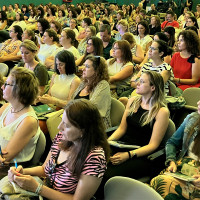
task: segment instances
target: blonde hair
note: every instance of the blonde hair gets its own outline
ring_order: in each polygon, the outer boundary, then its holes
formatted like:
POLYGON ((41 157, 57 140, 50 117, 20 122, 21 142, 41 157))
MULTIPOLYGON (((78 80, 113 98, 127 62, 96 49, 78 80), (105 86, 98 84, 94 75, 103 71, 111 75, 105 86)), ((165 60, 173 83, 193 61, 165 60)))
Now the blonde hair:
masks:
POLYGON ((116 24, 118 25, 116 26, 121 25, 124 27, 126 27, 126 31, 128 32, 129 30, 129 26, 127 20, 121 19, 123 20, 121 20, 116 24))
MULTIPOLYGON (((148 75, 149 79, 150 85, 155 87, 155 89, 152 93, 152 95, 148 101, 150 110, 146 112, 141 116, 140 121, 142 126, 143 126, 149 123, 152 123, 153 120, 156 116, 160 109, 160 108, 165 107, 167 107, 165 103, 164 92, 164 81, 162 77, 159 73, 152 71, 145 71, 144 73, 148 75)), ((135 98, 129 109, 129 113, 130 115, 137 112, 137 111, 141 104, 142 100, 142 95, 139 95, 135 97, 135 98)))

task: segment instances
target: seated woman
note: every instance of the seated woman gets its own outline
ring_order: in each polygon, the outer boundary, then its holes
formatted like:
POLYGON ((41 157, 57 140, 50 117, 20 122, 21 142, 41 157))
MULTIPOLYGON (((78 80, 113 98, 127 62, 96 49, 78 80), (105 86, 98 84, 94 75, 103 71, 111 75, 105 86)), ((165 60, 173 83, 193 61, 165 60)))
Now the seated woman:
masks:
POLYGON ((38 53, 38 57, 43 65, 44 63, 45 65, 46 58, 50 57, 58 48, 58 46, 54 43, 57 42, 59 40, 57 34, 54 30, 50 29, 46 29, 43 36, 43 40, 44 44, 40 44, 40 48, 38 53))
POLYGON ((133 62, 139 64, 143 61, 144 57, 144 53, 141 46, 138 43, 137 45, 134 37, 132 33, 126 32, 128 33, 126 33, 122 36, 122 40, 127 40, 129 42, 131 49, 132 56, 133 60, 133 62))
POLYGON ((121 40, 124 34, 129 31, 129 26, 127 20, 123 19, 119 21, 116 26, 118 31, 118 32, 115 36, 115 40, 121 40))
POLYGON ((148 33, 151 35, 153 35, 158 32, 161 32, 161 30, 160 17, 156 15, 155 15, 151 17, 151 21, 149 27, 150 32, 148 33))
POLYGON ((37 30, 35 30, 36 36, 38 37, 38 41, 40 38, 40 41, 43 36, 45 31, 45 30, 50 28, 50 24, 49 23, 46 19, 42 18, 39 18, 37 21, 37 30))
POLYGON ((167 26, 164 30, 164 34, 168 37, 168 45, 174 49, 175 49, 175 41, 176 43, 175 38, 175 28, 171 26, 167 26))
POLYGON ((74 57, 72 53, 68 51, 64 50, 61 50, 55 57, 55 71, 57 73, 53 75, 51 81, 50 88, 48 94, 39 97, 39 101, 45 104, 52 104, 56 106, 56 107, 63 108, 71 98, 75 90, 76 90, 80 83, 80 79, 75 75, 76 69, 74 57))
POLYGON ((179 52, 175 53, 172 58, 171 63, 175 77, 173 81, 175 82, 182 91, 190 87, 200 87, 200 59, 199 61, 198 57, 200 54, 200 41, 196 33, 190 30, 186 30, 179 33, 178 37, 178 41, 177 45, 179 52))
POLYGON ((82 76, 83 80, 71 98, 76 99, 83 98, 88 99, 97 107, 99 111, 101 116, 103 117, 104 123, 106 128, 109 128, 111 125, 110 115, 111 103, 110 87, 108 82, 109 78, 108 71, 105 59, 102 57, 98 56, 94 56, 88 55, 84 64, 83 72, 82 76))
POLYGON ((7 24, 7 16, 5 11, 0 11, 0 30, 4 30, 6 28, 7 24))
POLYGON ((200 133, 199 129, 200 111, 200 100, 198 103, 198 112, 194 112, 190 114, 186 117, 184 121, 178 129, 168 141, 165 148, 166 152, 166 160, 165 164, 168 166, 167 171, 171 172, 172 176, 170 175, 160 175, 156 177, 152 180, 150 185, 165 199, 199 199, 200 191, 200 176, 199 171, 200 167, 199 163, 200 157, 200 133), (195 180, 188 182, 186 182, 176 178, 172 177, 174 172, 181 172, 195 180), (184 170, 184 166, 187 166, 187 169, 184 170), (181 152, 178 154, 177 156, 177 152, 181 152))
POLYGON ((96 36, 96 28, 93 26, 89 26, 85 29, 85 33, 86 37, 82 40, 81 41, 78 46, 78 49, 79 53, 81 56, 84 55, 84 54, 86 50, 87 42, 88 38, 92 36, 96 36))
POLYGON ((35 35, 34 31, 29 29, 25 29, 23 32, 22 37, 22 41, 26 40, 26 39, 30 40, 34 42, 36 46, 39 46, 37 38, 35 35))
POLYGON ((61 35, 59 41, 62 46, 63 47, 58 48, 55 52, 54 51, 50 57, 46 58, 45 62, 45 66, 46 64, 47 68, 49 68, 53 69, 54 67, 54 60, 57 53, 63 50, 64 50, 70 51, 74 56, 76 61, 80 56, 80 55, 77 49, 78 44, 78 40, 77 42, 76 37, 74 31, 69 29, 64 29, 61 33, 61 35))
POLYGON ((140 178, 151 173, 152 166, 152 162, 147 159, 148 155, 149 155, 158 149, 164 136, 168 126, 169 118, 169 112, 164 102, 164 83, 163 79, 159 73, 151 71, 145 71, 141 76, 137 84, 136 92, 140 95, 130 98, 127 105, 119 127, 108 139, 109 142, 115 141, 119 140, 126 143, 139 146, 140 147, 134 150, 117 148, 118 147, 111 146, 112 154, 113 154, 110 158, 111 163, 108 163, 108 168, 105 174, 103 179, 103 183, 113 176, 124 176, 134 178, 140 178))
POLYGON ((148 23, 144 20, 142 20, 142 21, 138 23, 137 30, 137 34, 139 35, 135 36, 136 43, 142 46, 142 48, 145 54, 147 53, 148 49, 151 44, 153 39, 150 37, 149 32, 149 28, 148 23))
POLYGON ((55 138, 49 153, 43 165, 31 168, 23 168, 20 166, 16 169, 15 167, 11 167, 8 173, 9 180, 13 181, 23 189, 39 194, 47 199, 79 199, 90 200, 93 196, 100 184, 106 169, 106 163, 109 157, 109 147, 106 140, 105 131, 102 120, 97 108, 89 101, 85 99, 80 99, 78 100, 74 100, 67 104, 63 114, 62 121, 58 127, 60 131, 55 138), (43 185, 36 181, 32 176, 46 177, 48 181, 49 185, 43 185))
POLYGON ((113 43, 113 57, 115 57, 108 60, 107 60, 109 76, 110 76, 110 83, 116 85, 116 91, 118 96, 119 96, 126 90, 130 88, 130 80, 132 75, 134 71, 134 67, 132 61, 132 55, 129 43, 125 40, 120 40, 113 43))
POLYGON ((30 70, 23 68, 19 67, 15 67, 10 73, 6 81, 2 87, 3 91, 3 97, 8 103, 3 105, 0 109, 0 144, 2 149, 2 153, 0 156, 0 165, 1 163, 0 172, 0 180, 4 176, 9 167, 9 162, 14 163, 13 159, 15 158, 18 163, 25 163, 31 160, 34 154, 37 141, 40 134, 40 129, 38 125, 38 121, 34 111, 31 106, 35 100, 38 94, 38 81, 36 77, 30 70))
MULTIPOLYGON (((79 58, 79 59, 75 61, 76 65, 77 66, 82 66, 85 61, 86 57, 90 54, 90 55, 99 56, 103 56, 103 43, 101 39, 95 36, 93 36, 89 38, 87 42, 87 45, 85 54, 79 58)), ((80 71, 80 67, 79 68, 80 71)))
POLYGON ((20 67, 24 67, 34 72, 35 76, 38 78, 39 82, 39 95, 43 95, 45 87, 48 83, 49 77, 46 67, 39 62, 37 56, 38 48, 33 41, 27 39, 23 41, 20 46, 21 55, 23 60, 23 62, 18 63, 19 68, 20 67))
POLYGON ((167 55, 171 55, 173 51, 171 47, 169 47, 167 43, 161 40, 157 40, 153 42, 149 49, 148 54, 148 58, 151 59, 150 61, 143 65, 143 66, 138 74, 131 78, 131 87, 136 88, 137 86, 137 81, 140 77, 142 73, 149 70, 158 72, 159 73, 160 73, 163 78, 165 85, 165 95, 169 95, 169 80, 173 80, 174 77, 173 72, 171 66, 163 61, 163 58, 167 56, 167 55))

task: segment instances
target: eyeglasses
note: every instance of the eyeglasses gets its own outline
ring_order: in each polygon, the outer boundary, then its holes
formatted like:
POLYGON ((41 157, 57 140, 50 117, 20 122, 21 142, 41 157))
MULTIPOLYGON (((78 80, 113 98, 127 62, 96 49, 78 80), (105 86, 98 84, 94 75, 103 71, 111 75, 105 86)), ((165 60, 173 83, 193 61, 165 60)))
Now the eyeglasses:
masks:
POLYGON ((114 47, 111 49, 116 50, 121 49, 117 47, 114 47))
POLYGON ((149 46, 149 50, 156 51, 154 50, 158 50, 158 48, 155 48, 151 46, 149 46))
POLYGON ((4 84, 4 88, 6 88, 6 86, 16 86, 12 84, 9 84, 5 82, 4 84))

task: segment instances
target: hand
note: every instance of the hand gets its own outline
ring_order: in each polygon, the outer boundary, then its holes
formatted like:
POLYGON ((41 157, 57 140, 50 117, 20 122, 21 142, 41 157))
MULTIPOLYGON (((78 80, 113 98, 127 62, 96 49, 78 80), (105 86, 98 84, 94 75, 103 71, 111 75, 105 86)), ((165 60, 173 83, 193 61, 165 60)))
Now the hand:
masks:
POLYGON ((175 162, 173 160, 172 162, 171 160, 170 165, 167 169, 169 172, 173 172, 173 173, 177 171, 177 167, 175 162))
POLYGON ((10 162, 5 162, 5 160, 7 159, 3 158, 3 155, 7 155, 5 154, 9 153, 4 150, 1 150, 1 153, 2 155, 0 155, 0 164, 3 165, 4 164, 8 164, 10 162))
POLYGON ((39 101, 45 104, 54 104, 55 102, 54 98, 55 100, 55 98, 47 94, 44 95, 40 97, 38 97, 39 101))
POLYGON ((39 184, 32 176, 28 175, 17 174, 19 175, 16 175, 18 176, 14 175, 14 182, 20 187, 25 190, 32 191, 30 192, 35 192, 39 184))
POLYGON ((196 187, 200 188, 200 175, 195 175, 192 177, 197 179, 192 182, 196 187))
POLYGON ((111 161, 113 165, 118 165, 124 162, 129 159, 129 155, 128 152, 119 152, 117 153, 111 157, 110 156, 110 161, 111 161))
POLYGON ((19 176, 17 175, 23 174, 23 168, 20 164, 17 168, 16 170, 16 167, 10 167, 10 169, 8 171, 8 177, 9 181, 14 181, 14 176, 19 176))

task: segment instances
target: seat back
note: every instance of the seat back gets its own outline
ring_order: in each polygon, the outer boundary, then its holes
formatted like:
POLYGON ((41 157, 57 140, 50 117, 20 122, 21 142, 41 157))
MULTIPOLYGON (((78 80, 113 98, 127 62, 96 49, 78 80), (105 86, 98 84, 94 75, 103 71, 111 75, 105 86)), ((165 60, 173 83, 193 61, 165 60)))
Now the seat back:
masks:
POLYGON ((147 185, 146 185, 143 183, 134 179, 129 178, 125 177, 115 176, 107 181, 104 188, 104 192, 105 200, 141 200, 163 200, 163 199, 157 192, 147 185))
POLYGON ((200 99, 200 88, 196 88, 192 87, 194 88, 190 87, 192 88, 187 88, 187 89, 183 91, 182 95, 184 98, 186 102, 186 107, 189 106, 197 108, 197 103, 200 99))
POLYGON ((116 126, 120 124, 123 114, 125 110, 125 106, 118 100, 114 98, 111 98, 111 112, 110 110, 111 124, 112 126, 116 126))
POLYGON ((41 130, 40 135, 37 142, 35 152, 32 159, 31 158, 30 165, 31 165, 35 166, 39 164, 40 159, 43 154, 45 150, 46 144, 46 139, 44 134, 41 130))

